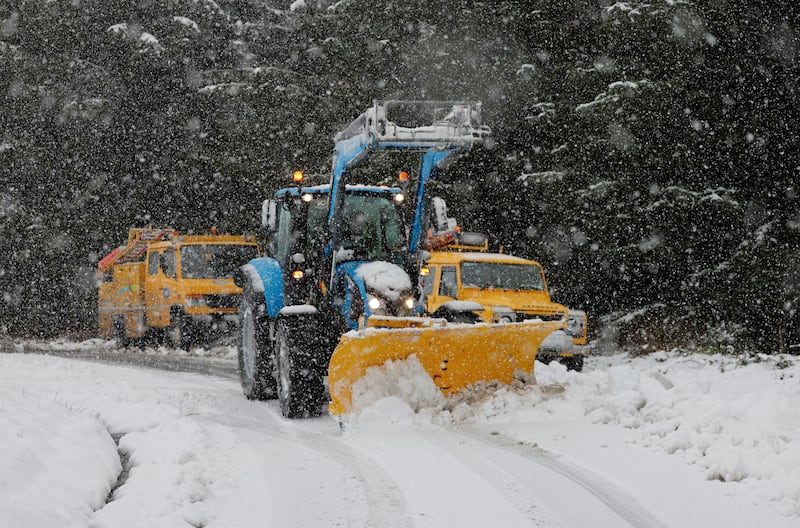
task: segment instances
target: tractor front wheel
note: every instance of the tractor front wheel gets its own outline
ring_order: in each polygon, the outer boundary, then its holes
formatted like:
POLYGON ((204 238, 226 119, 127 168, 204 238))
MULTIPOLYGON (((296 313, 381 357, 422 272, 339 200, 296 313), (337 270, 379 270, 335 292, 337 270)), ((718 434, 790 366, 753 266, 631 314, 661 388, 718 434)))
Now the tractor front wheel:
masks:
POLYGON ((276 376, 278 394, 282 415, 288 418, 301 418, 321 415, 325 397, 324 376, 327 371, 327 363, 330 357, 325 357, 325 352, 315 345, 315 339, 319 339, 319 327, 314 324, 315 319, 301 316, 291 316, 277 319, 277 330, 275 338, 276 376))

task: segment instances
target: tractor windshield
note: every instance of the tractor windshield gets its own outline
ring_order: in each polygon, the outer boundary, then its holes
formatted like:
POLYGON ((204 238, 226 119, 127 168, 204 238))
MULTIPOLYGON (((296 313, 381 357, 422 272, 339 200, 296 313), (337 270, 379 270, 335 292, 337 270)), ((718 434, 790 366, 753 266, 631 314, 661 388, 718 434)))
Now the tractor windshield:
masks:
POLYGON ((545 290, 545 285, 541 269, 537 266, 531 265, 490 262, 461 262, 461 285, 466 288, 525 290, 545 290))
POLYGON ((359 195, 349 194, 345 196, 339 228, 340 239, 339 260, 380 260, 391 261, 402 260, 402 251, 405 243, 402 226, 398 212, 392 200, 383 195, 371 194, 359 195))
POLYGON ((189 279, 214 278, 231 278, 237 269, 250 260, 258 256, 257 245, 229 244, 195 244, 180 246, 180 263, 182 278, 189 279))

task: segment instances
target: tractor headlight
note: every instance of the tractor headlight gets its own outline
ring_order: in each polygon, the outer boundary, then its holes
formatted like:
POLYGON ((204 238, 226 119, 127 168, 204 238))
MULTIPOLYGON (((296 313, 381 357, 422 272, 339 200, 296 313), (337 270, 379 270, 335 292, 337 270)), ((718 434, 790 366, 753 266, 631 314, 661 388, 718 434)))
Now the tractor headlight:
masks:
POLYGON ((382 304, 381 300, 376 297, 372 296, 369 296, 368 303, 369 308, 374 312, 374 311, 379 309, 380 308, 382 304))
POLYGON ((388 315, 387 310, 388 306, 385 300, 371 294, 367 294, 367 305, 369 308, 370 315, 388 315))
POLYGON ((396 299, 388 299, 368 292, 367 297, 367 305, 369 309, 370 315, 404 316, 408 316, 412 313, 415 306, 415 300, 413 295, 403 295, 396 299))

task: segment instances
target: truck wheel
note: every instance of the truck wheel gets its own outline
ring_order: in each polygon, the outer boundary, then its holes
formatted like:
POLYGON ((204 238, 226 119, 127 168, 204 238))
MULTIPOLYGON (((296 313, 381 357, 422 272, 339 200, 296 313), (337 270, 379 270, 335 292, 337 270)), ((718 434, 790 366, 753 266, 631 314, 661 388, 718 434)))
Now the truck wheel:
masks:
POLYGON ((116 317, 113 321, 114 334, 117 346, 121 348, 126 348, 134 344, 131 338, 127 337, 125 327, 125 321, 123 317, 116 317))
MULTIPOLYGON (((273 399, 277 397, 277 384, 274 374, 274 362, 272 341, 269 334, 269 329, 264 329, 264 322, 259 320, 255 312, 256 303, 252 291, 249 287, 245 287, 239 309, 240 323, 238 345, 238 353, 240 380, 245 397, 252 400, 262 400, 273 399)), ((274 326, 274 322, 270 322, 269 326, 274 326)))
POLYGON ((545 364, 548 364, 557 358, 554 355, 537 354, 535 360, 545 364))
POLYGON ((320 351, 315 351, 314 340, 319 337, 320 329, 315 325, 309 324, 312 320, 298 316, 278 319, 275 343, 276 353, 276 373, 278 394, 282 415, 288 418, 300 418, 320 415, 325 393, 323 377, 327 369, 327 361, 324 352, 318 357, 320 351))
POLYGON ((188 333, 186 317, 180 310, 172 310, 170 316, 170 324, 166 331, 166 339, 168 344, 174 348, 181 348, 187 350, 190 348, 191 342, 188 333))
POLYGON ((562 360, 568 370, 572 370, 578 372, 582 372, 583 368, 584 361, 584 357, 580 355, 569 357, 562 360))

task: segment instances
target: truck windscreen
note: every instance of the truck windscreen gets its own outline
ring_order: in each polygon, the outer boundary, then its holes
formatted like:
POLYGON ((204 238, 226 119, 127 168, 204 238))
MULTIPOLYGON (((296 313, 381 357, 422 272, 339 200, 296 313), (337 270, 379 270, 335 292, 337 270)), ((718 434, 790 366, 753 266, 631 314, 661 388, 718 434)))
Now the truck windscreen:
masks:
POLYGON ((545 290, 544 281, 539 266, 491 262, 461 262, 461 283, 463 287, 489 289, 493 288, 519 290, 545 290))
POLYGON ((180 246, 180 258, 181 276, 185 279, 218 278, 231 278, 236 270, 241 266, 257 256, 257 247, 253 245, 231 244, 194 244, 180 246))

